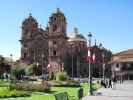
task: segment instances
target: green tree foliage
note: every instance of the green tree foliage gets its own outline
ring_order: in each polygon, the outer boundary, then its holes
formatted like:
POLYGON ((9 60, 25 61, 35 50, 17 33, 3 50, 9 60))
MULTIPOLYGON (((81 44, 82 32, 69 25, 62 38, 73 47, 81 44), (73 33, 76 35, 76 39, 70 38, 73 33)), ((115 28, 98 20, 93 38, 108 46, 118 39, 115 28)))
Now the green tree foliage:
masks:
POLYGON ((27 66, 25 70, 26 74, 26 75, 30 76, 34 74, 35 70, 34 72, 35 66, 36 65, 31 64, 27 66))
POLYGON ((22 80, 24 75, 25 75, 25 70, 20 68, 13 68, 11 71, 11 75, 12 79, 18 80, 22 80))

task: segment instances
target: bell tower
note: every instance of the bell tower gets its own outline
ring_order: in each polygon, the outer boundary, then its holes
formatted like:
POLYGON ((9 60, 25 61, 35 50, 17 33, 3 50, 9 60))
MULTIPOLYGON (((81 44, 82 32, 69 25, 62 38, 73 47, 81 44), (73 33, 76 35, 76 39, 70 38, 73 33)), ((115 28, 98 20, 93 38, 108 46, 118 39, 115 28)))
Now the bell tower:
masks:
POLYGON ((58 32, 58 35, 62 35, 66 36, 66 26, 67 22, 66 24, 66 19, 64 15, 60 10, 58 7, 54 13, 53 13, 51 17, 49 17, 49 33, 52 35, 57 35, 58 32))
POLYGON ((31 13, 30 13, 28 18, 23 21, 22 26, 22 39, 26 39, 27 37, 27 39, 32 37, 32 35, 38 28, 38 24, 35 18, 32 17, 31 13))
POLYGON ((20 34, 22 34, 20 42, 21 42, 21 59, 26 60, 28 60, 29 56, 29 52, 31 47, 30 48, 31 44, 33 32, 34 34, 36 32, 38 28, 38 24, 35 18, 32 17, 31 12, 28 17, 28 18, 25 19, 22 23, 22 33, 20 34))
POLYGON ((67 38, 66 33, 66 25, 67 25, 65 16, 64 15, 60 10, 58 7, 54 13, 51 13, 53 14, 49 17, 49 21, 48 30, 49 28, 48 32, 49 30, 48 36, 49 34, 49 65, 50 63, 53 68, 52 69, 56 68, 54 69, 58 71, 64 66, 62 66, 64 63, 65 47, 66 42, 67 38))

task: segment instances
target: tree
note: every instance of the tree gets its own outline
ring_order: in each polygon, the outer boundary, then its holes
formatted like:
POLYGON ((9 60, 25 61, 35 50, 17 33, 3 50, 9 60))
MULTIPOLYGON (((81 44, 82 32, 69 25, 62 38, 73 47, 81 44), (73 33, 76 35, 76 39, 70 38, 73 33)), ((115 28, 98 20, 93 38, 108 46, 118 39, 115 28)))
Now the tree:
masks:
POLYGON ((35 70, 35 65, 31 64, 30 65, 29 64, 25 70, 26 74, 26 75, 30 76, 34 74, 35 73, 34 68, 35 70))
POLYGON ((0 64, 3 63, 4 63, 5 59, 1 54, 0 56, 0 64))
POLYGON ((23 80, 23 78, 25 74, 25 70, 23 69, 15 68, 17 69, 12 69, 12 78, 15 80, 23 80))

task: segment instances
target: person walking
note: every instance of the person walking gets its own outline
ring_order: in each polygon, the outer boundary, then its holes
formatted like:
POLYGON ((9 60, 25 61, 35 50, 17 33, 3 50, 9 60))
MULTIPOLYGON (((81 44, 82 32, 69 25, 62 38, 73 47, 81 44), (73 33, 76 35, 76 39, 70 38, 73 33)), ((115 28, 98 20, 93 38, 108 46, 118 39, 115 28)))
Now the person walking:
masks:
POLYGON ((113 89, 117 88, 116 87, 116 84, 117 80, 115 76, 113 79, 113 89))
POLYGON ((112 88, 112 81, 110 77, 109 82, 109 88, 112 88))

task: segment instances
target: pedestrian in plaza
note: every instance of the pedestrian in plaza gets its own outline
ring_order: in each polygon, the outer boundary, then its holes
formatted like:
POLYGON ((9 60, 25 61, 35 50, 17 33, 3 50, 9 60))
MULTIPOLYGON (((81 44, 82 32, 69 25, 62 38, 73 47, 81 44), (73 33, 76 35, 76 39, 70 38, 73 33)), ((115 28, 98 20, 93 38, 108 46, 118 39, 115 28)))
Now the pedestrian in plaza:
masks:
POLYGON ((113 79, 113 87, 115 90, 116 86, 117 80, 115 76, 113 79))
POLYGON ((109 88, 112 88, 112 79, 110 77, 109 82, 109 88))
POLYGON ((106 88, 110 87, 109 86, 109 82, 107 78, 105 82, 106 84, 106 88))
POLYGON ((124 82, 122 75, 120 79, 120 84, 123 84, 123 80, 124 82))
POLYGON ((105 89, 106 87, 106 85, 104 81, 102 79, 101 83, 101 87, 102 85, 105 89))

